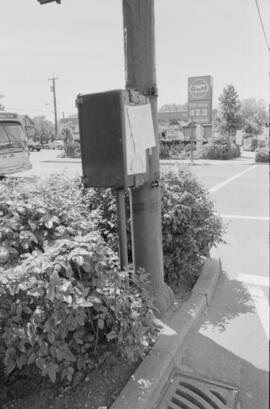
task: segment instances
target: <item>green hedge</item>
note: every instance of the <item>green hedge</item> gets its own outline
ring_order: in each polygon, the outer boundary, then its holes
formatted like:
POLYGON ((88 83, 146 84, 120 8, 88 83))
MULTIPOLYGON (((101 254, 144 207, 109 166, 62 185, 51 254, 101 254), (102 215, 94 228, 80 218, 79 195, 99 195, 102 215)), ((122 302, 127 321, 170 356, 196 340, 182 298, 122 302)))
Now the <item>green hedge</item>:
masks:
MULTIPOLYGON (((165 281, 176 289, 183 281, 194 282, 198 276, 203 261, 203 257, 207 255, 212 246, 222 241, 224 229, 221 219, 215 213, 213 204, 207 192, 192 173, 187 170, 180 170, 176 172, 169 172, 162 175, 160 183, 161 187, 162 226, 165 281)), ((96 221, 99 229, 104 239, 115 252, 118 248, 118 243, 116 219, 116 210, 115 197, 111 190, 105 189, 91 189, 87 194, 87 200, 91 209, 100 210, 96 221)), ((129 255, 131 258, 131 251, 128 195, 126 195, 126 206, 128 245, 129 255)))
POLYGON ((2 362, 0 373, 4 370, 7 377, 17 371, 30 373, 36 368, 53 382, 57 379, 75 383, 82 378, 84 372, 95 367, 107 351, 114 349, 131 359, 143 356, 156 339, 157 329, 153 321, 153 300, 147 288, 148 278, 144 272, 137 272, 135 276, 132 271, 121 272, 118 263, 118 255, 105 243, 98 230, 99 210, 90 212, 78 180, 56 176, 51 178, 24 181, 13 179, 1 182, 0 209, 1 216, 0 223, 2 254, 9 256, 2 258, 0 268, 0 357, 2 362))
POLYGON ((236 145, 228 140, 228 139, 224 137, 221 137, 217 138, 213 141, 203 146, 203 150, 202 155, 203 159, 214 159, 219 160, 217 159, 225 160, 240 157, 240 150, 239 146, 236 145))
MULTIPOLYGON (((156 339, 157 329, 153 321, 154 302, 148 290, 148 278, 145 272, 120 271, 116 252, 118 248, 115 197, 110 189, 82 189, 79 179, 71 179, 61 175, 46 178, 20 179, 8 179, 0 182, 0 358, 7 377, 17 371, 31 371, 34 367, 53 381, 57 379, 75 383, 82 378, 84 371, 95 367, 109 349, 113 348, 132 359, 144 355, 156 339)), ((199 275, 204 259, 212 246, 222 241, 223 227, 220 219, 215 215, 213 206, 206 191, 190 173, 182 171, 163 175, 161 180, 163 245, 166 282, 176 288, 185 280, 192 284, 199 275)), ((128 236, 130 239, 130 224, 128 223, 128 236)), ((127 201, 127 217, 129 220, 129 210, 127 201)), ((129 249, 131 258, 131 245, 129 240, 129 249)))
POLYGON ((255 162, 269 162, 269 148, 265 147, 267 148, 260 148, 255 151, 255 162))
POLYGON ((167 282, 174 287, 180 286, 184 280, 193 285, 197 278, 203 264, 204 257, 208 255, 211 248, 221 242, 224 232, 224 227, 221 218, 215 214, 213 202, 210 200, 208 192, 190 172, 186 170, 180 170, 177 172, 171 172, 162 176, 161 181, 162 209, 162 226, 165 278, 167 282))
POLYGON ((169 158, 173 157, 174 159, 176 157, 180 159, 184 159, 189 156, 187 155, 186 145, 181 141, 175 141, 171 140, 167 141, 160 140, 160 158, 163 159, 169 158))

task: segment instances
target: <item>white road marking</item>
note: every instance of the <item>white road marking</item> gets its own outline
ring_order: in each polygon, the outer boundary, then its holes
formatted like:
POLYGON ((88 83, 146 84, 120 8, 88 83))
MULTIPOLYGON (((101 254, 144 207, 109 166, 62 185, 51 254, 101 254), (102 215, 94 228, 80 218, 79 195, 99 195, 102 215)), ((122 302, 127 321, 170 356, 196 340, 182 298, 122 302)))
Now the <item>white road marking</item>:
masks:
POLYGON ((263 291, 260 287, 252 286, 248 286, 248 289, 251 295, 257 311, 258 316, 261 322, 266 335, 268 340, 269 340, 269 303, 263 291))
POLYGON ((235 215, 227 215, 221 214, 220 216, 223 218, 238 219, 255 220, 264 220, 269 221, 270 219, 270 217, 265 216, 251 216, 235 215))
POLYGON ((224 186, 228 184, 234 180, 240 177, 246 173, 256 168, 259 165, 255 165, 251 167, 250 167, 228 179, 221 183, 217 185, 210 189, 209 190, 210 193, 212 193, 218 190, 224 186))
POLYGON ((238 274, 236 278, 237 280, 248 284, 252 284, 256 286, 262 286, 269 287, 269 277, 256 275, 252 275, 240 273, 241 274, 238 274))

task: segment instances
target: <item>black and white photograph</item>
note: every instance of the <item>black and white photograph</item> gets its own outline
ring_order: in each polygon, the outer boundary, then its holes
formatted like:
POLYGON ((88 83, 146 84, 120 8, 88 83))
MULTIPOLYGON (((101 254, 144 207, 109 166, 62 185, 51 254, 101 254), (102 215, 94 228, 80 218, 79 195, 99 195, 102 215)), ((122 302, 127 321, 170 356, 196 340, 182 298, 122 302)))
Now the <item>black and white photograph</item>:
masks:
POLYGON ((269 236, 270 0, 0 0, 0 409, 269 409, 269 236))

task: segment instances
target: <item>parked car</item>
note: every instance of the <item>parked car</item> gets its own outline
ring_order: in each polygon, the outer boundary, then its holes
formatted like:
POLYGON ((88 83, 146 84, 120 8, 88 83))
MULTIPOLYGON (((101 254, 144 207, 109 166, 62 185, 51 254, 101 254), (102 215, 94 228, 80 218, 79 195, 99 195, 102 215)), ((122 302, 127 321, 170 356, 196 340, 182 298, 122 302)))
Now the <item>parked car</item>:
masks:
POLYGON ((48 145, 48 149, 64 149, 64 142, 61 140, 54 140, 56 141, 49 142, 48 145))
POLYGON ((40 143, 32 141, 28 141, 27 145, 30 152, 31 151, 40 151, 42 147, 40 143))

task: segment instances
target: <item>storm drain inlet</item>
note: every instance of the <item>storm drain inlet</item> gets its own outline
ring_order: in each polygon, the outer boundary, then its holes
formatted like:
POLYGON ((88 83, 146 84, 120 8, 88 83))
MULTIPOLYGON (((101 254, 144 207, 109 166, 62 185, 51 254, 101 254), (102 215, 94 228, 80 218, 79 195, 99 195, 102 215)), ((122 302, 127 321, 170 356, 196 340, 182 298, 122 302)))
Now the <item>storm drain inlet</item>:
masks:
POLYGON ((156 409, 237 409, 238 394, 238 390, 230 385, 224 384, 203 378, 193 377, 189 375, 178 372, 175 372, 170 378, 166 388, 156 409))

